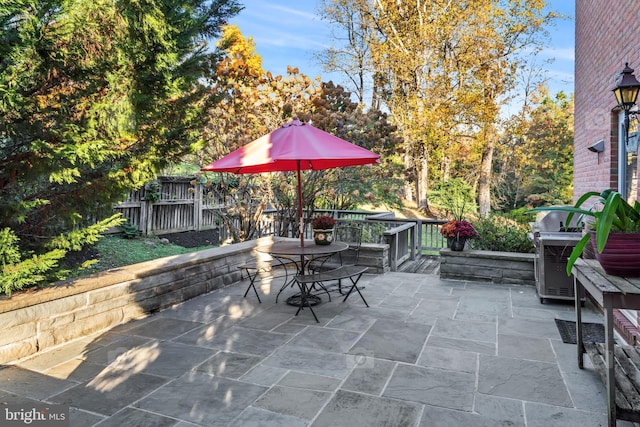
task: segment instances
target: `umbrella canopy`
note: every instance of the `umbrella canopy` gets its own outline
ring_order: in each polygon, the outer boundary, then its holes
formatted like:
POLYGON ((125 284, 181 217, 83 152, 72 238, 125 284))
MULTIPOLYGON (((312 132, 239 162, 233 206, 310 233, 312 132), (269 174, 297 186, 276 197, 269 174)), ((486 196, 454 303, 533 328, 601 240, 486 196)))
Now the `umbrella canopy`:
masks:
POLYGON ((300 174, 300 170, 320 170, 340 167, 370 164, 379 162, 379 155, 298 120, 293 120, 272 132, 261 137, 202 168, 203 171, 229 172, 239 174, 285 171, 296 171, 298 183, 297 191, 301 246, 304 244, 302 217, 302 186, 300 174))
POLYGON ((276 130, 257 139, 203 168, 204 171, 230 172, 240 174, 282 171, 311 170, 319 170, 347 166, 361 165, 379 162, 379 155, 298 120, 293 120, 276 130))

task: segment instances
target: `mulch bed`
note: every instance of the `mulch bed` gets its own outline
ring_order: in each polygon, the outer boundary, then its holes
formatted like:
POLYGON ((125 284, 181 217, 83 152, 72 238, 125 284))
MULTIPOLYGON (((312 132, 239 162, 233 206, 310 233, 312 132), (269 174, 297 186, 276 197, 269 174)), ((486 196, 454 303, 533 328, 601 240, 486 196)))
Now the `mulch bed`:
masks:
POLYGON ((204 231, 193 231, 174 233, 164 234, 157 237, 161 238, 165 238, 174 244, 187 248, 191 248, 203 246, 219 245, 219 234, 217 230, 208 230, 204 231))

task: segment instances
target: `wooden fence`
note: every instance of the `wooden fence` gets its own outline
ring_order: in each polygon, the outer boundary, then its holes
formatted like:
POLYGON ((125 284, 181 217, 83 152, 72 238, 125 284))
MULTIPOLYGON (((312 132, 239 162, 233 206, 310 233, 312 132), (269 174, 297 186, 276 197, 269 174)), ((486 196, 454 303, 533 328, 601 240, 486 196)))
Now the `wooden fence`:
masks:
POLYGON ((143 235, 159 235, 176 232, 209 230, 219 227, 219 219, 215 209, 220 208, 220 201, 207 197, 202 185, 191 178, 185 177, 160 177, 154 181, 139 190, 131 192, 126 200, 114 206, 115 210, 123 215, 131 225, 136 226, 143 235))

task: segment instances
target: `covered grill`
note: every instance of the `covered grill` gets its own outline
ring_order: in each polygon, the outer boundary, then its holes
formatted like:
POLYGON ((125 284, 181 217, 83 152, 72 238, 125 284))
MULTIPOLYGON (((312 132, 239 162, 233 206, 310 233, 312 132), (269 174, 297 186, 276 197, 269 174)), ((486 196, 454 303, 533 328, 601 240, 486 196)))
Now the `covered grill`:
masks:
POLYGON ((555 211, 548 211, 539 214, 534 223, 530 223, 532 231, 528 236, 535 246, 534 266, 537 292, 542 304, 546 298, 571 300, 575 299, 573 276, 567 276, 566 272, 567 260, 576 244, 582 237, 581 228, 575 222, 575 216, 569 225, 566 221, 569 212, 555 211))

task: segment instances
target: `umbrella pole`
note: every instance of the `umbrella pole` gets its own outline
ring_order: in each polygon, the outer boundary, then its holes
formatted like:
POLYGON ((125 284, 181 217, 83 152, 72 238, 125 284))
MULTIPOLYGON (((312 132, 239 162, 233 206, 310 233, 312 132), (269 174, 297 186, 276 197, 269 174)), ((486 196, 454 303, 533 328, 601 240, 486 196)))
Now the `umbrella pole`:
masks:
MULTIPOLYGON (((300 243, 300 247, 304 248, 304 234, 302 201, 301 173, 300 168, 300 160, 297 160, 297 189, 298 207, 299 223, 300 243)), ((300 258, 300 262, 301 274, 305 274, 305 257, 301 254, 300 258)))
POLYGON ((297 160, 297 189, 298 209, 299 223, 300 245, 302 247, 304 247, 304 230, 303 219, 302 196, 301 175, 300 164, 300 160, 297 160))

